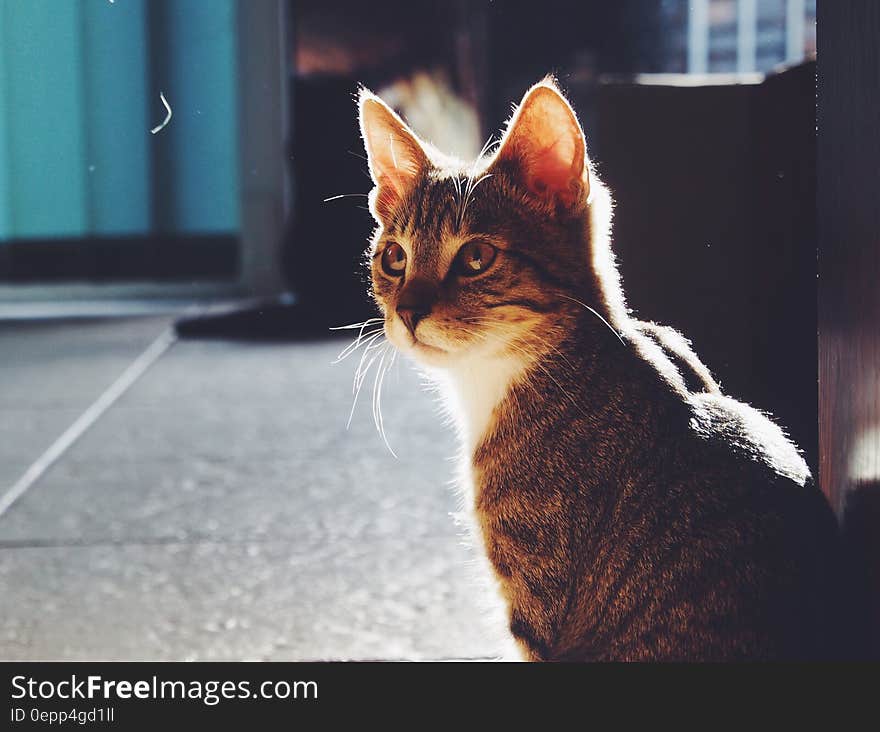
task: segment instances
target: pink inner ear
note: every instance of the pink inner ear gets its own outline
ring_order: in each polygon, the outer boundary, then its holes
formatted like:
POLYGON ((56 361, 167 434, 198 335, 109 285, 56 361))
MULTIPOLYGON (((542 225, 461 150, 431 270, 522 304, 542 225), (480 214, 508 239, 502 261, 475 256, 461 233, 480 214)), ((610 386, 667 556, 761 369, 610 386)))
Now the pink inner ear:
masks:
POLYGON ((427 163, 427 158, 413 135, 397 117, 379 101, 370 99, 363 104, 361 112, 361 123, 373 178, 377 186, 375 203, 380 214, 387 215, 405 195, 427 163))
POLYGON ((566 192, 570 190, 572 181, 577 177, 578 173, 575 169, 575 154, 570 136, 561 136, 551 145, 532 151, 530 158, 527 162, 527 173, 530 185, 538 192, 566 192))
POLYGON ((381 175, 377 183, 376 205, 378 210, 384 215, 388 215, 404 196, 405 189, 403 180, 397 177, 386 175, 381 175))
POLYGON ((411 185, 418 173, 418 169, 412 163, 408 163, 406 168, 395 168, 393 166, 379 169, 377 184, 381 187, 393 189, 397 194, 402 195, 407 188, 411 185))
POLYGON ((568 204, 590 191, 585 165, 586 161, 583 134, 571 108, 555 88, 540 84, 528 92, 510 125, 506 138, 499 153, 499 158, 512 160, 517 166, 528 187, 535 193, 556 198, 568 204))
POLYGON ((419 173, 419 169, 413 156, 407 147, 401 146, 401 150, 396 152, 394 157, 389 156, 382 167, 376 165, 376 182, 378 190, 376 201, 378 210, 386 215, 401 201, 412 186, 419 173))

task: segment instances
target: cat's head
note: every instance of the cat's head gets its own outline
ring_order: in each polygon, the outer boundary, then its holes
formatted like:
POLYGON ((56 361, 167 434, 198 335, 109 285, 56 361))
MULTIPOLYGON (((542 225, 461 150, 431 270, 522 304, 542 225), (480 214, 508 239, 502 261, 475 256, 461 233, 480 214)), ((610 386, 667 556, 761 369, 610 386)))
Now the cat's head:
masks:
POLYGON ((535 351, 552 344, 579 300, 592 298, 597 288, 590 242, 596 235, 595 199, 601 199, 604 217, 611 216, 606 193, 590 169, 583 132, 573 110, 549 78, 530 89, 514 113, 496 150, 468 165, 448 158, 421 140, 377 97, 364 89, 360 98, 360 123, 374 185, 369 206, 378 224, 369 253, 374 297, 384 316, 386 336, 398 349, 431 366, 449 366, 468 355, 535 351))

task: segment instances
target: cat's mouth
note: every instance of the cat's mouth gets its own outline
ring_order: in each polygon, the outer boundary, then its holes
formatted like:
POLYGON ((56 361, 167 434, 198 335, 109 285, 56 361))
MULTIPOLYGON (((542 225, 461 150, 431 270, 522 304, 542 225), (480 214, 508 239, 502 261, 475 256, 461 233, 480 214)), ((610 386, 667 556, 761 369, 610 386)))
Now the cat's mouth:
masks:
POLYGON ((415 333, 404 327, 402 321, 398 320, 386 326, 388 338, 401 351, 410 355, 428 365, 440 366, 447 362, 453 352, 445 347, 441 336, 441 345, 434 345, 431 341, 438 339, 438 334, 431 329, 425 330, 420 324, 415 333))
POLYGON ((409 339, 408 349, 413 356, 422 362, 427 365, 440 366, 446 363, 451 355, 449 351, 438 346, 432 345, 420 339, 412 334, 409 339))
POLYGON ((416 351, 422 353, 434 355, 443 355, 447 354, 447 351, 439 347, 431 345, 425 342, 420 340, 416 337, 412 335, 410 346, 416 351))

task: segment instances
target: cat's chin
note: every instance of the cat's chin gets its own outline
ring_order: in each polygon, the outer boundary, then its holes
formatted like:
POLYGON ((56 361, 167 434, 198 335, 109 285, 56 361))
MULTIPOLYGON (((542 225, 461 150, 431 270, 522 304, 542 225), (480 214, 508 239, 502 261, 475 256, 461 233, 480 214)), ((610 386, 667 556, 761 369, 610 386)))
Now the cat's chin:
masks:
POLYGON ((413 359, 425 365, 436 367, 448 366, 453 356, 449 351, 443 349, 423 342, 424 341, 414 340, 406 349, 413 359))
POLYGON ((456 344, 451 347, 442 347, 431 344, 421 339, 407 336, 405 340, 401 338, 389 338, 398 350, 422 366, 444 370, 456 369, 461 363, 471 361, 475 358, 492 357, 494 353, 486 350, 485 346, 481 347, 470 344, 456 344))
POLYGON ((440 347, 432 345, 416 338, 409 337, 405 338, 389 338, 397 350, 420 365, 435 368, 449 368, 453 363, 456 357, 455 353, 440 347))
POLYGON ((429 339, 436 334, 428 333, 419 337, 412 335, 402 327, 397 327, 393 324, 389 329, 386 325, 387 338, 395 346, 397 350, 423 366, 438 368, 449 368, 460 355, 456 350, 443 347, 427 342, 426 337, 429 339))

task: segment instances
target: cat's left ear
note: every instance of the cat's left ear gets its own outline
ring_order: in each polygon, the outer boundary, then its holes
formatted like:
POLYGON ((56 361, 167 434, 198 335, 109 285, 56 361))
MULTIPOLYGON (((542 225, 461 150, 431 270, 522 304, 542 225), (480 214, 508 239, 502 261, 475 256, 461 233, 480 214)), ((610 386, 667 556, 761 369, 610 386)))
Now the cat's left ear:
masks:
POLYGON ((382 100, 363 88, 359 102, 359 117, 361 130, 367 154, 370 173, 376 187, 376 194, 371 199, 379 216, 386 217, 402 199, 429 165, 428 157, 415 135, 403 121, 382 100))
POLYGON ((570 207, 589 198, 590 183, 584 134, 572 108, 559 91, 552 79, 548 78, 532 87, 525 95, 511 119, 496 156, 495 162, 508 165, 535 195, 570 207))

